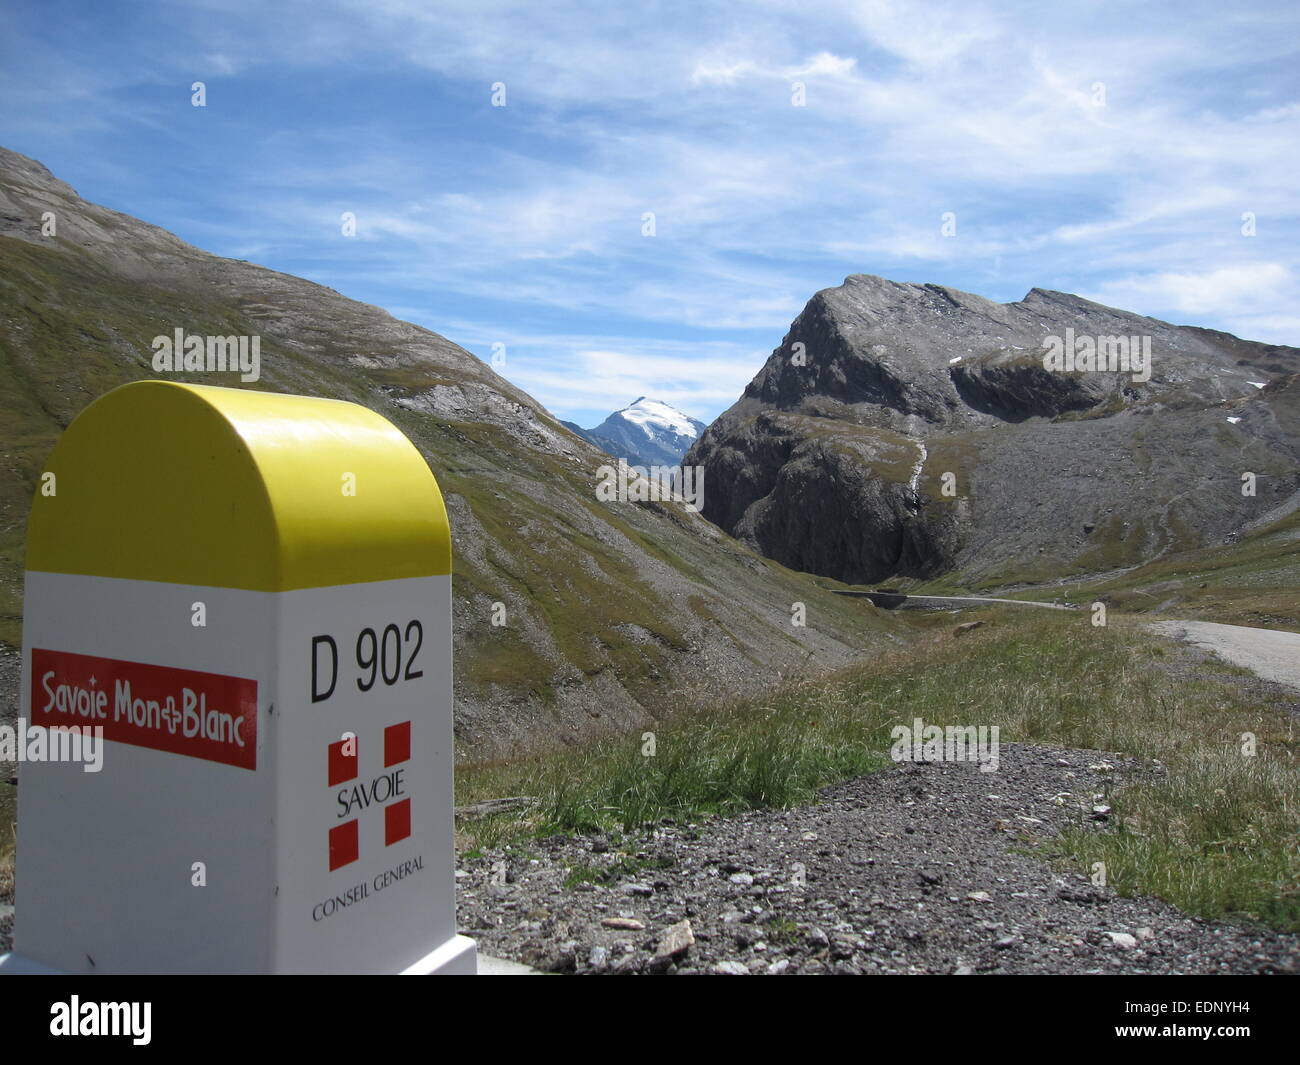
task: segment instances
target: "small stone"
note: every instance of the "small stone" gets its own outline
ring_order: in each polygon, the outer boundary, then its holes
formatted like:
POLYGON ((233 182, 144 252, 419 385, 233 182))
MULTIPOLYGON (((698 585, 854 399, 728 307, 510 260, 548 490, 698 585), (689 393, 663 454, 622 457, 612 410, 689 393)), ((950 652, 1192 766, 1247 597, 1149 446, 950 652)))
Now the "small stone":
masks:
POLYGON ((968 900, 980 902, 987 902, 991 900, 991 897, 989 893, 985 891, 977 891, 968 894, 966 897, 968 900))
POLYGON ((696 942, 689 919, 685 919, 669 927, 660 938, 656 952, 656 957, 663 958, 674 958, 684 953, 696 942))
POLYGON ((816 841, 820 838, 817 833, 812 831, 806 831, 802 833, 801 838, 804 841, 816 841))
POLYGON ((1137 939, 1131 934, 1120 932, 1107 932, 1114 946, 1125 950, 1134 949, 1137 945, 1137 939))
POLYGON ((1136 937, 1140 940, 1149 940, 1154 938, 1155 934, 1151 928, 1147 927, 1143 927, 1136 930, 1136 937))
POLYGON ((648 896, 652 895, 654 890, 652 886, 644 883, 631 882, 622 885, 621 890, 623 893, 635 896, 648 896))
POLYGON ((831 950, 831 957, 838 959, 846 959, 851 958, 857 946, 858 942, 856 937, 837 934, 832 941, 831 950))
POLYGON ((954 970, 953 975, 973 975, 973 969, 967 965, 960 965, 954 970))
POLYGON ((752 886, 754 882, 754 878, 750 873, 739 872, 731 875, 729 879, 731 883, 747 887, 752 886))
POLYGON ((1017 939, 1013 936, 1005 936, 995 941, 994 948, 1002 950, 1008 949, 1015 945, 1017 939))
POLYGON ((715 964, 711 970, 714 974, 721 975, 749 975, 749 971, 746 966, 739 962, 735 961, 724 961, 715 964))
POLYGON ((594 946, 590 952, 588 959, 588 967, 597 970, 605 968, 608 962, 608 949, 603 946, 594 946))
POLYGON ((783 958, 768 965, 765 972, 769 975, 780 975, 786 972, 790 966, 790 960, 783 958))
POLYGON ((809 930, 806 939, 809 945, 816 947, 825 947, 829 945, 829 938, 826 933, 820 928, 815 927, 809 930))
POLYGON ((645 928, 644 922, 633 918, 616 917, 608 917, 601 921, 602 926, 613 929, 631 931, 639 931, 645 928))

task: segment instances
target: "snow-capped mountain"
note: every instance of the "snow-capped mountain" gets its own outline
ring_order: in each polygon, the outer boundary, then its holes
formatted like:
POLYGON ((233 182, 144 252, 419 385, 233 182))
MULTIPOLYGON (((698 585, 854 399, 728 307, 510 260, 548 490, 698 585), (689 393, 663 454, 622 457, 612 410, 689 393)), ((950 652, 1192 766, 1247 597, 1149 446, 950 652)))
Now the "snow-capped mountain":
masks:
POLYGON ((701 422, 658 400, 640 397, 634 403, 612 414, 598 426, 584 430, 569 422, 562 423, 613 455, 626 460, 630 466, 676 466, 706 426, 701 422))

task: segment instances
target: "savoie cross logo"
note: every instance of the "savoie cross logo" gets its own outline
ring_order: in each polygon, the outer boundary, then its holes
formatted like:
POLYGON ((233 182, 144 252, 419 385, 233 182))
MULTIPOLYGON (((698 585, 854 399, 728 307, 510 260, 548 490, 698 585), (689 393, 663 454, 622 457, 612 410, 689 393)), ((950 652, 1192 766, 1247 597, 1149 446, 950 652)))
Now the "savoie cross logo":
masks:
POLYGON ((405 762, 409 761, 411 752, 411 722, 407 721, 385 727, 383 737, 383 771, 365 779, 359 777, 360 750, 358 737, 350 735, 328 746, 328 780, 334 796, 339 823, 328 831, 328 869, 333 871, 358 860, 360 845, 360 815, 374 806, 383 807, 385 847, 411 836, 411 800, 406 795, 405 762))

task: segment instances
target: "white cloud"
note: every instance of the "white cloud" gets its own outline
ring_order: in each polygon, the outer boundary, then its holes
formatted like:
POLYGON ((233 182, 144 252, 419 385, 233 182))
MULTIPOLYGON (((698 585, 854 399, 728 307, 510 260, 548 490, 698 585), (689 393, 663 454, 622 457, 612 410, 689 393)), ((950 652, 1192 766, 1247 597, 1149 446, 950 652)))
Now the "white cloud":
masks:
POLYGON ((1237 264, 1198 272, 1167 272, 1122 277, 1105 282, 1086 297, 1095 301, 1158 316, 1172 311, 1195 315, 1201 319, 1211 316, 1241 316, 1245 314, 1262 314, 1271 308, 1295 301, 1295 277, 1287 266, 1274 262, 1237 264))
POLYGON ((495 343, 505 344, 506 362, 502 372, 510 380, 543 403, 552 412, 565 419, 602 417, 644 395, 659 399, 706 422, 737 398, 771 352, 729 341, 687 341, 611 335, 529 334, 507 330, 485 331, 474 322, 452 322, 439 331, 472 350, 487 354, 495 343))
POLYGON ((973 4, 928 3, 923 6, 894 0, 863 0, 848 6, 849 13, 871 42, 913 65, 928 70, 948 64, 978 48, 986 47, 1007 32, 992 13, 973 4))

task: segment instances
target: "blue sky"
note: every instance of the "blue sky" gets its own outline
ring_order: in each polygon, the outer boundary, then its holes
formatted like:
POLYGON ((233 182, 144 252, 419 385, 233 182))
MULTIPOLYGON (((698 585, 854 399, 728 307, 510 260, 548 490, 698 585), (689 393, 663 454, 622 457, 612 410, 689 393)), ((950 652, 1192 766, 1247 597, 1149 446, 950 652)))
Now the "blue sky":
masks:
POLYGON ((1300 16, 1295 3, 923 2, 624 3, 194 0, 184 4, 6 1, 0 52, 0 144, 39 159, 87 198, 155 223, 208 250, 304 276, 440 332, 484 358, 505 344, 504 374, 561 416, 589 425, 646 393, 707 421, 735 400, 811 294, 855 272, 950 285, 1007 302, 1036 286, 1060 289, 1172 321, 1221 328, 1249 338, 1300 345, 1300 16), (206 83, 206 107, 191 106, 192 82, 206 83), (342 213, 356 214, 356 236, 341 234, 342 213), (492 107, 493 83, 505 84, 505 107, 492 107), (1242 234, 1244 213, 1255 215, 1255 236, 1242 234), (945 212, 955 215, 955 235, 942 234, 945 212), (654 213, 655 235, 643 235, 645 212, 654 213))

